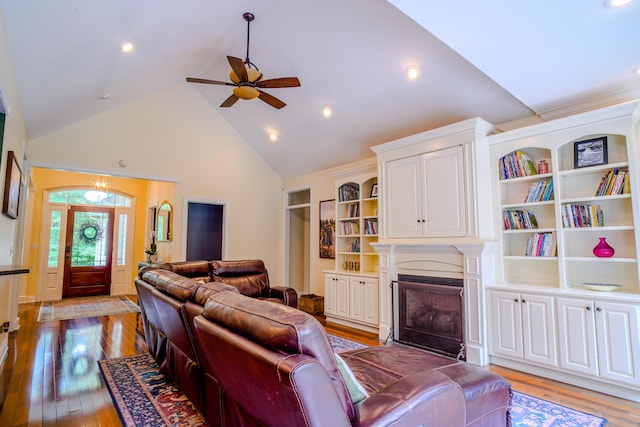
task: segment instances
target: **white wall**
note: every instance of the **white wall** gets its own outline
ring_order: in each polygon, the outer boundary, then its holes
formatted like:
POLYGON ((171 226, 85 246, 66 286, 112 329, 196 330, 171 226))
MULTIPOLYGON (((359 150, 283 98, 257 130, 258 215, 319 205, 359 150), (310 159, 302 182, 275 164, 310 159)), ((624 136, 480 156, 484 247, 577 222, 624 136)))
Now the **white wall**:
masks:
POLYGON ((171 260, 183 260, 182 236, 183 204, 185 197, 227 202, 226 219, 229 231, 227 254, 228 259, 260 258, 264 260, 273 283, 282 282, 282 180, 195 89, 186 83, 179 83, 169 89, 129 103, 33 140, 29 141, 29 160, 38 164, 60 165, 71 170, 101 171, 118 175, 176 179, 174 207, 174 239, 167 251, 171 260), (128 165, 125 169, 118 165, 119 159, 125 159, 128 165))
MULTIPOLYGON (((27 138, 25 126, 17 91, 17 86, 5 30, 4 19, 0 11, 0 92, 3 98, 6 111, 3 147, 0 154, 0 200, 3 196, 4 180, 7 162, 7 154, 9 150, 14 151, 22 167, 23 149, 23 143, 27 138)), ((0 265, 21 264, 21 257, 19 235, 23 219, 15 220, 0 214, 0 265)), ((18 287, 20 282, 26 282, 24 275, 16 276, 0 276, 0 325, 8 320, 12 322, 12 327, 16 327, 18 287)), ((7 333, 0 333, 0 370, 6 357, 8 349, 7 333)), ((19 213, 24 219, 24 201, 19 213)), ((26 200, 22 194, 22 201, 26 200)))

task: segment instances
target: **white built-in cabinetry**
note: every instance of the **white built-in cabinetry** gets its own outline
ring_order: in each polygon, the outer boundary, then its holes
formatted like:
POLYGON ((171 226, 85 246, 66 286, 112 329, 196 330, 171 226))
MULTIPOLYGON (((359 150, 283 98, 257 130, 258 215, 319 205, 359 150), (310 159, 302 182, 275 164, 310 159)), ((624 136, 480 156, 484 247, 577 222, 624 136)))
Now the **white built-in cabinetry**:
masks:
POLYGON ((466 216, 463 149, 461 145, 390 161, 385 166, 385 193, 387 238, 411 238, 465 236, 466 230, 466 216))
POLYGON ((491 349, 492 354, 502 355, 554 367, 558 365, 557 358, 556 331, 554 299, 550 296, 506 291, 493 291, 491 294, 489 311, 493 316, 491 323, 492 344, 491 349))
POLYGON ((376 333, 378 329, 379 308, 378 297, 378 255, 372 245, 378 238, 378 214, 377 171, 375 163, 371 163, 362 167, 334 173, 336 192, 336 239, 335 270, 325 272, 325 314, 328 321, 346 325, 376 333))
POLYGON ((594 299, 557 297, 560 352, 560 369, 612 381, 627 383, 637 388, 640 384, 640 341, 638 305, 594 299))
POLYGON ((497 259, 496 282, 489 285, 489 334, 491 362, 580 385, 640 401, 640 289, 638 256, 640 219, 638 165, 640 152, 639 127, 640 104, 632 103, 598 110, 488 137, 495 207, 494 222, 500 231, 501 255, 497 259), (592 165, 576 165, 576 148, 584 141, 606 139, 606 161, 596 155, 592 165), (625 172, 628 187, 619 194, 595 194, 608 171, 625 172), (530 175, 510 177, 503 173, 505 156, 512 157, 528 156, 535 168, 530 175), (553 193, 546 199, 527 199, 533 184, 553 182, 553 193), (530 243, 544 234, 553 238, 553 249, 546 253, 532 252, 530 243), (616 250, 613 257, 596 257, 592 250, 602 237, 616 250), (589 287, 594 283, 620 285, 614 292, 600 292, 589 287), (514 212, 531 219, 536 218, 531 224, 514 226, 514 212), (540 173, 538 164, 544 159, 549 171, 540 173), (599 210, 602 222, 593 218, 599 210))

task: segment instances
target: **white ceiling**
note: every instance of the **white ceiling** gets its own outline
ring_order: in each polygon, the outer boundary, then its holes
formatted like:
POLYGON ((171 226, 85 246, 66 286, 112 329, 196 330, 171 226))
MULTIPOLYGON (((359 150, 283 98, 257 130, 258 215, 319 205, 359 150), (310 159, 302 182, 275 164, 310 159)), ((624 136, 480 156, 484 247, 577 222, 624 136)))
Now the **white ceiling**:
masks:
POLYGON ((409 0, 239 0, 222 2, 207 0, 64 0, 0 0, 17 78, 19 93, 30 138, 39 136, 134 99, 176 84, 188 85, 198 90, 284 179, 374 155, 368 147, 393 139, 476 116, 499 124, 539 114, 544 119, 640 98, 640 77, 631 71, 640 65, 640 0, 616 10, 603 7, 603 0, 526 0, 468 0, 433 2, 409 0), (226 110, 217 106, 230 94, 231 87, 185 83, 185 76, 227 81, 229 67, 225 55, 246 57, 246 24, 241 13, 249 11, 257 16, 251 27, 250 58, 268 78, 298 76, 302 87, 266 90, 289 105, 279 111, 258 100, 238 102, 226 110), (412 63, 422 68, 419 80, 408 82, 403 71, 412 63), (135 50, 125 55, 118 48, 123 41, 133 41, 135 50), (324 104, 332 107, 335 115, 327 120, 320 114, 324 104), (267 132, 270 128, 280 135, 278 142, 269 142, 267 132))

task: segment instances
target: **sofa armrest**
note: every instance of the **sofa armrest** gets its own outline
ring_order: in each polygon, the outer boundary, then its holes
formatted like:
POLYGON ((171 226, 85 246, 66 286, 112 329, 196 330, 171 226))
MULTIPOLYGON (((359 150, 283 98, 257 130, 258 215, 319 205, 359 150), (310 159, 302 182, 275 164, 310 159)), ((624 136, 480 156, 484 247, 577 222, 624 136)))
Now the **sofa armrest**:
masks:
POLYGON ((423 370, 404 377, 392 383, 387 387, 370 396, 355 406, 356 416, 353 422, 353 426, 391 425, 396 426, 464 426, 466 422, 466 407, 464 393, 458 386, 445 375, 435 370, 423 370))
POLYGON ((283 300, 284 304, 293 308, 297 308, 298 300, 297 292, 293 288, 281 286, 277 286, 275 287, 270 287, 268 297, 273 298, 277 298, 283 300))

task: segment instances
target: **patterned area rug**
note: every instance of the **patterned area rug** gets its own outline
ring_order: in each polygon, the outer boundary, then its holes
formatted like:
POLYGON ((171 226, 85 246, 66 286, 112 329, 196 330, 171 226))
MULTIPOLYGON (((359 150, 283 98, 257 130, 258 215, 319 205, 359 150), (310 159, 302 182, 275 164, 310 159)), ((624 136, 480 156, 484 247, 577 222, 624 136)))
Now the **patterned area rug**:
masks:
POLYGON ((344 351, 352 350, 361 348, 365 348, 366 346, 348 339, 329 334, 327 334, 330 342, 334 351, 334 352, 338 353, 344 351))
MULTIPOLYGON (((123 424, 125 427, 144 426, 201 426, 206 424, 202 416, 175 385, 161 373, 152 357, 148 353, 99 361, 99 365, 123 424)), ((608 422, 604 419, 521 393, 514 391, 511 413, 512 427, 602 427, 608 422)), ((329 335, 329 339, 336 352, 366 347, 366 346, 341 337, 329 335)))
POLYGON ((205 419, 201 414, 179 389, 161 372, 150 354, 146 353, 137 355, 104 360, 98 362, 121 420, 125 427, 144 426, 206 426, 205 419))
POLYGON ((59 301, 50 301, 42 302, 37 321, 42 322, 60 320, 64 320, 87 317, 139 312, 139 307, 133 302, 124 296, 113 297, 109 296, 101 296, 99 297, 87 297, 67 299, 59 301))
POLYGON ((529 427, 533 426, 540 427, 600 427, 606 424, 607 420, 541 399, 528 395, 514 391, 513 393, 511 414, 513 427, 529 427))

